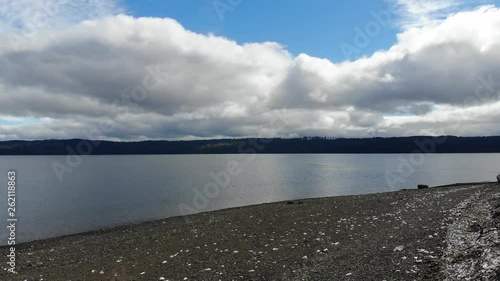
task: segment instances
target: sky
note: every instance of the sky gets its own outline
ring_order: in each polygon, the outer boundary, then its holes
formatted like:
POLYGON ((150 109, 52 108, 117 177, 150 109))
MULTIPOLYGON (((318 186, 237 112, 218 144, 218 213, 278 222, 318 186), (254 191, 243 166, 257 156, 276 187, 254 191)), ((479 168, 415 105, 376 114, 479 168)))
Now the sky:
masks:
POLYGON ((142 1, 120 0, 0 0, 0 140, 85 138, 116 140, 231 138, 248 137, 295 137, 308 136, 353 137, 436 135, 482 136, 500 134, 500 1, 476 0, 411 1, 407 0, 340 1, 258 0, 152 0, 142 1))

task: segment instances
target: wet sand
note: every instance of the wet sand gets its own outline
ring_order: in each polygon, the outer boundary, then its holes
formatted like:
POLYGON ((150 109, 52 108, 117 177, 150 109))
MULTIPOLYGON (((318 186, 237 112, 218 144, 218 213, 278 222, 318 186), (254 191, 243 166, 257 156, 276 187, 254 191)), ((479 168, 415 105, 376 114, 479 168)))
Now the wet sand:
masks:
MULTIPOLYGON (((184 217, 173 218, 123 227, 21 244, 16 247, 18 274, 14 275, 2 270, 0 280, 302 280, 438 280, 460 278, 452 274, 458 272, 487 280, 498 280, 500 265, 498 250, 498 239, 500 203, 500 189, 497 183, 488 183, 434 188, 355 196, 347 196, 274 203, 223 210, 184 217), (471 245, 482 239, 482 244, 471 245)), ((6 261, 7 247, 1 247, 2 255, 6 261)))

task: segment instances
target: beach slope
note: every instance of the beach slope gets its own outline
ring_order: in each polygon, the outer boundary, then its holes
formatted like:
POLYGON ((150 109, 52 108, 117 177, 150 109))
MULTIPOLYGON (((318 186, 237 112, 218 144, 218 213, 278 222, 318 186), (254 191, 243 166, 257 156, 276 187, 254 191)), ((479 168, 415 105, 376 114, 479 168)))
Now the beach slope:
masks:
MULTIPOLYGON (((17 275, 1 270, 0 280, 388 280, 457 280, 466 276, 487 280, 497 280, 500 267, 498 236, 500 204, 500 189, 498 183, 465 185, 355 196, 347 196, 274 203, 230 209, 157 221, 17 245, 17 275)), ((1 247, 2 254, 7 252, 6 247, 1 247)))

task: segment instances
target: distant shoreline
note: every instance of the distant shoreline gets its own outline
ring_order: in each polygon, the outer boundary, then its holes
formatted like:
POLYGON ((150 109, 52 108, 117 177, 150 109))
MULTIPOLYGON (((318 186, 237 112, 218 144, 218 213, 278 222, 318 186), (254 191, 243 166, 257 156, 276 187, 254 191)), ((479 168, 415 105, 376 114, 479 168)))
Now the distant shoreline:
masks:
MULTIPOLYGON (((159 276, 171 280, 182 280, 185 276, 190 280, 211 280, 217 276, 226 281, 242 276, 247 280, 291 279, 332 280, 342 279, 359 280, 366 273, 376 279, 385 278, 393 280, 424 279, 442 279, 448 265, 446 257, 453 254, 445 251, 450 229, 459 223, 460 217, 455 217, 456 211, 473 215, 474 211, 456 209, 500 203, 500 189, 497 183, 475 183, 420 190, 405 190, 394 192, 287 201, 226 209, 182 217, 176 217, 61 237, 24 243, 17 246, 20 258, 17 279, 42 277, 47 280, 158 280, 159 276)), ((11 275, 0 271, 0 279, 5 280, 11 275)))
POLYGON ((0 155, 136 155, 202 154, 316 154, 320 153, 331 154, 384 154, 407 153, 500 153, 500 136, 479 137, 431 136, 412 136, 414 137, 366 138, 325 138, 319 137, 307 138, 254 138, 232 139, 220 139, 181 141, 152 141, 120 142, 78 139, 62 140, 45 140, 25 141, 17 140, 0 142, 0 155))

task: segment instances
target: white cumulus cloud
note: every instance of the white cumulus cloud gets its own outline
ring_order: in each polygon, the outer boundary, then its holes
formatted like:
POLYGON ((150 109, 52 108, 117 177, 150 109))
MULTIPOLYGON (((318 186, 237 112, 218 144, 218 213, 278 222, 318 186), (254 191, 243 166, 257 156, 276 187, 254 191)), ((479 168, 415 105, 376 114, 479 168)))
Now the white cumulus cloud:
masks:
MULTIPOLYGON (((293 57, 280 43, 268 42, 239 44, 227 38, 192 32, 173 19, 137 18, 125 15, 115 15, 110 7, 103 8, 104 17, 88 17, 73 24, 50 26, 13 45, 12 30, 0 36, 0 115, 12 118, 34 118, 42 122, 0 125, 0 139, 83 138, 117 139, 186 139, 220 137, 271 136, 292 136, 313 135, 363 137, 376 135, 389 136, 431 134, 485 135, 500 134, 500 129, 497 125, 500 120, 500 9, 493 6, 484 6, 474 10, 455 13, 436 23, 402 31, 393 47, 361 59, 338 63, 304 54, 293 57), (275 126, 278 115, 280 126, 275 126)), ((91 10, 102 11, 100 7, 90 5, 91 10)), ((435 9, 424 5, 423 10, 435 9)))

